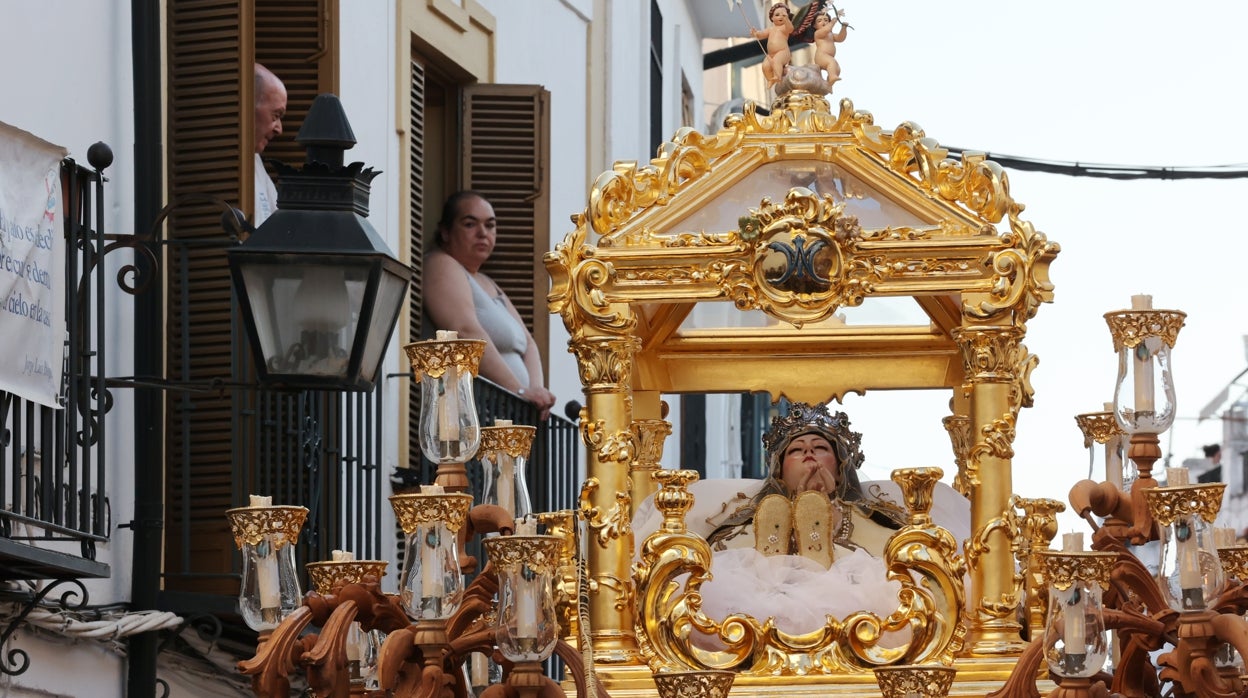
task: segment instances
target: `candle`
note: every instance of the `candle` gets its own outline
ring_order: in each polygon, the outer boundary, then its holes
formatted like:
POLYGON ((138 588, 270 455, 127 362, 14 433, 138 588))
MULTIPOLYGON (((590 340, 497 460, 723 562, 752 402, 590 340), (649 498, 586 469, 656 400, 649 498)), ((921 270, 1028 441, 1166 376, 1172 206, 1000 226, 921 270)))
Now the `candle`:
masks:
MULTIPOLYGON (((1084 616, 1081 587, 1077 584, 1069 590, 1069 596, 1066 602, 1067 607, 1064 612, 1064 630, 1063 634, 1064 652, 1067 656, 1086 656, 1086 631, 1084 623, 1084 616)), ((1083 552, 1083 532, 1071 532, 1063 534, 1063 551, 1072 553, 1083 552)), ((1083 660, 1078 660, 1081 665, 1083 660)))
MULTIPOLYGON (((1123 489, 1123 463, 1121 455, 1121 438, 1120 434, 1115 434, 1105 442, 1105 459, 1106 481, 1112 484, 1119 489, 1123 489)), ((1113 402, 1105 402, 1104 411, 1113 413, 1114 409, 1113 402)))
POLYGON ((348 631, 345 646, 347 662, 355 664, 350 669, 352 678, 358 678, 359 668, 358 664, 361 659, 361 649, 360 645, 363 640, 363 633, 358 622, 353 621, 348 631))
POLYGON ((1185 467, 1169 467, 1165 468, 1168 487, 1181 486, 1186 486, 1190 484, 1189 475, 1189 470, 1185 467))
POLYGON ((536 638, 538 634, 537 606, 541 591, 537 588, 537 583, 545 577, 541 575, 527 574, 528 570, 523 566, 515 577, 517 585, 516 606, 516 636, 521 639, 536 638))
POLYGON ((483 654, 479 652, 475 652, 471 654, 470 673, 470 678, 471 686, 476 687, 484 687, 489 685, 489 671, 488 658, 483 654))
POLYGON ((498 505, 507 511, 509 515, 515 517, 515 492, 514 461, 512 457, 504 453, 499 453, 499 473, 497 489, 498 499, 498 505))
MULTIPOLYGON (((261 609, 279 609, 281 605, 278 566, 278 561, 271 540, 267 535, 256 551, 257 577, 258 592, 261 609)), ((249 503, 251 507, 272 507, 272 496, 249 495, 249 503)))
MULTIPOLYGON (((1134 349, 1134 389, 1135 397, 1134 408, 1137 413, 1154 411, 1154 382, 1152 361, 1143 340, 1134 349)), ((1132 295, 1132 310, 1152 310, 1152 295, 1132 295)))
POLYGON ((1083 532, 1070 532, 1063 535, 1063 552, 1083 552, 1083 532))
POLYGON ((1216 527, 1214 531, 1215 547, 1220 548, 1225 548, 1234 547, 1236 538, 1235 533, 1235 529, 1230 527, 1216 527))
MULTIPOLYGON (((524 566, 515 577, 517 586, 516 593, 517 638, 537 638, 537 605, 541 597, 541 591, 536 585, 543 579, 542 575, 531 574, 524 566)), ((525 536, 537 536, 537 521, 533 516, 527 516, 514 520, 514 535, 525 536)))
POLYGON ((354 561, 355 559, 354 553, 342 550, 331 550, 331 560, 334 562, 347 562, 354 561))
POLYGON ((1199 560, 1199 552, 1191 517, 1183 517, 1174 523, 1178 559, 1179 583, 1185 608, 1203 607, 1203 576, 1199 560), (1197 590, 1202 592, 1200 595, 1194 594, 1197 590))
POLYGON ((418 543, 420 550, 421 574, 421 597, 427 599, 441 599, 445 592, 444 587, 444 581, 438 554, 441 542, 441 534, 439 525, 435 523, 420 525, 417 530, 422 534, 418 543))
MULTIPOLYGON (((1064 654, 1082 657, 1087 655, 1085 616, 1082 587, 1077 582, 1070 590, 1064 617, 1064 631, 1063 638, 1065 645, 1064 654)), ((1078 664, 1083 664, 1081 659, 1078 664)))
POLYGON ((522 586, 517 596, 517 638, 537 638, 537 623, 536 600, 534 596, 538 593, 531 582, 526 580, 521 582, 522 586))
POLYGON ((537 535, 537 522, 535 518, 531 516, 525 516, 514 521, 514 531, 515 535, 526 536, 533 536, 537 535))
MULTIPOLYGON (((421 569, 421 598, 434 598, 441 599, 445 592, 444 583, 438 552, 441 541, 441 534, 439 524, 434 522, 417 526, 419 540, 415 542, 419 546, 421 569)), ((420 485, 420 494, 425 495, 444 495, 444 488, 439 484, 420 485)))
MULTIPOLYGON (((514 518, 515 514, 515 493, 514 460, 510 455, 504 452, 497 453, 499 473, 496 488, 498 506, 504 509, 514 518)), ((509 419, 495 419, 495 426, 510 427, 514 423, 509 419)))
MULTIPOLYGON (((447 365, 441 379, 442 398, 438 404, 438 440, 444 442, 457 442, 460 438, 459 413, 458 368, 453 365, 447 365)), ((452 341, 458 338, 457 332, 453 331, 437 330, 436 340, 440 341, 452 341)))

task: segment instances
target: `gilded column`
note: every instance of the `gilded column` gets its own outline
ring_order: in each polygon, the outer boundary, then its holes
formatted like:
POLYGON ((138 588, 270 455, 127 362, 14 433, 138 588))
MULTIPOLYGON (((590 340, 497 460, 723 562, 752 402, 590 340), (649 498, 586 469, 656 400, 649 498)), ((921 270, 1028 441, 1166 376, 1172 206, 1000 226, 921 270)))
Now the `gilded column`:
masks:
POLYGON ((634 337, 606 335, 580 338, 572 344, 587 399, 586 413, 581 422, 581 431, 587 454, 587 476, 580 495, 580 512, 587 525, 586 560, 590 583, 590 632, 594 661, 603 664, 627 664, 640 662, 634 633, 635 593, 631 581, 630 567, 633 556, 632 510, 630 469, 637 453, 637 440, 633 430, 631 387, 634 356, 640 348, 640 340, 634 337))
POLYGON ((636 458, 631 468, 630 475, 634 508, 659 487, 652 476, 659 468, 666 437, 672 433, 672 425, 664 419, 635 419, 631 425, 637 446, 636 458))
POLYGON ((950 438, 957 470, 953 485, 955 490, 969 499, 971 497, 972 485, 978 482, 978 474, 968 470, 967 457, 970 447, 970 418, 962 412, 944 418, 942 422, 950 438))
POLYGON ((1042 638, 1047 615, 1048 595, 1041 552, 1049 549, 1058 529, 1056 516, 1065 510, 1065 505, 1057 500, 1042 498, 1025 498, 1014 496, 1013 503, 1015 508, 1021 510, 1020 533, 1016 542, 1016 558, 1020 568, 1025 570, 1025 601, 1024 612, 1030 639, 1042 638))
POLYGON ((1014 558, 1015 539, 1019 534, 1011 503, 1013 443, 1018 410, 1030 401, 1029 372, 1035 361, 1022 344, 1023 329, 1010 326, 973 326, 956 329, 953 336, 962 350, 966 380, 969 387, 969 447, 965 472, 973 474, 978 482, 970 482, 972 536, 966 548, 967 563, 972 571, 967 652, 974 657, 1016 653, 1024 648, 1018 614, 1021 577, 1017 576, 1014 558))

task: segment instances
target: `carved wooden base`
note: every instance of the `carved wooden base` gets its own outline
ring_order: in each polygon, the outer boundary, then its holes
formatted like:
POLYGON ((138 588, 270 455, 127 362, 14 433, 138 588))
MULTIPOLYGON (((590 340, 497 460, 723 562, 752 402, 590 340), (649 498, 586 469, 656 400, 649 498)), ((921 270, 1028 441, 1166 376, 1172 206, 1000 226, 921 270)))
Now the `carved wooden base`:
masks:
POLYGON ((1108 688, 1100 681, 1095 681, 1089 677, 1081 677, 1079 678, 1063 678, 1060 685, 1048 694, 1048 698, 1109 698, 1110 693, 1108 688))

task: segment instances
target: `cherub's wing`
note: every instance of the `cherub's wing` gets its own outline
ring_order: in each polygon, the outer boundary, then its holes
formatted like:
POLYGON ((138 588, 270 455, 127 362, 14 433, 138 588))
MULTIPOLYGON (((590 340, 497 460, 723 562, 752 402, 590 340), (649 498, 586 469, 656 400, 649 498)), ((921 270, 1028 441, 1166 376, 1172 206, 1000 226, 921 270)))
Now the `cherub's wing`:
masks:
POLYGON ((814 43, 815 19, 818 14, 825 11, 827 0, 812 0, 810 3, 798 10, 793 19, 794 31, 790 38, 807 43, 814 43))

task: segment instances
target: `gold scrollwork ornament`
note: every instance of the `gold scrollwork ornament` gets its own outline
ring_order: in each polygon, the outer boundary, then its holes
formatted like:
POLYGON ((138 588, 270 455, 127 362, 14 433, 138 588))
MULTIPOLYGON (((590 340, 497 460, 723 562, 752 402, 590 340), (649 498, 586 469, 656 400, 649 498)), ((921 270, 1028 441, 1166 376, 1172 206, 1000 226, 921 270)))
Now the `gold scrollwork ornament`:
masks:
POLYGON ((1200 516, 1207 524, 1213 524, 1220 509, 1226 483, 1208 483, 1204 484, 1151 488, 1143 491, 1154 520, 1161 526, 1169 526, 1182 516, 1200 516))
POLYGON ((480 446, 477 453, 477 458, 481 459, 492 458, 500 454, 505 454, 514 458, 527 458, 530 454, 531 448, 537 427, 522 425, 502 426, 482 427, 480 431, 480 446))
POLYGON ((905 500, 919 509, 911 512, 911 522, 889 540, 884 556, 888 579, 900 584, 898 609, 883 618, 868 612, 856 612, 843 619, 829 618, 824 628, 795 637, 777 628, 774 619, 761 620, 745 614, 732 614, 722 619, 709 618, 701 609, 701 585, 710 578, 711 550, 704 539, 686 530, 682 515, 690 503, 686 488, 697 476, 687 471, 661 471, 655 476, 664 481, 655 502, 665 519, 661 529, 647 538, 633 572, 638 608, 635 628, 641 653, 652 670, 737 668, 743 674, 759 676, 785 676, 863 672, 879 665, 951 661, 966 635, 961 619, 965 562, 956 552, 956 542, 948 531, 923 522, 931 520, 925 506, 937 469, 916 469, 900 475, 905 500), (880 639, 905 627, 911 629, 911 641, 902 647, 882 647, 880 639), (715 638, 723 649, 708 650, 693 639, 700 635, 715 638))
POLYGON ((259 506, 234 508, 225 512, 238 548, 242 549, 244 544, 258 545, 266 536, 274 535, 272 543, 275 549, 279 549, 297 540, 301 529, 306 520, 308 509, 301 506, 259 506))
POLYGON ((599 546, 605 548, 609 542, 631 534, 632 530, 629 515, 631 511, 631 494, 626 490, 616 492, 614 504, 605 511, 599 506, 593 505, 593 496, 600 486, 599 480, 595 477, 590 477, 583 484, 579 500, 581 515, 590 531, 594 533, 599 546))
POLYGON ((1186 313, 1175 310, 1129 310, 1109 312, 1104 315, 1110 330, 1115 352, 1121 351, 1122 347, 1133 348, 1149 336, 1159 337, 1172 349, 1175 345, 1179 331, 1184 325, 1186 313))
POLYGON ((419 493, 395 494, 389 498, 398 521, 405 534, 410 535, 416 531, 419 525, 440 521, 445 523, 449 531, 457 532, 464 524, 473 501, 471 494, 459 493, 429 494, 419 493))

